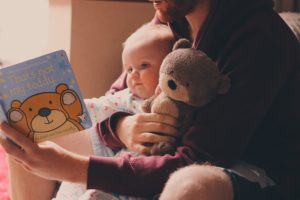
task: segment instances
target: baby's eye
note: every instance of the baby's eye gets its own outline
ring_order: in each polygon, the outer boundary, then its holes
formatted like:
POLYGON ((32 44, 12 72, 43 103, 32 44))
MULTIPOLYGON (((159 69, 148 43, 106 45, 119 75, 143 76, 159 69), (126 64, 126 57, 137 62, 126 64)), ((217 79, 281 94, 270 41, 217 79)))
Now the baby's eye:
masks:
POLYGON ((128 70, 127 68, 127 73, 130 74, 133 70, 131 66, 128 70))
POLYGON ((141 69, 144 69, 149 67, 151 65, 148 63, 142 63, 140 66, 141 69))

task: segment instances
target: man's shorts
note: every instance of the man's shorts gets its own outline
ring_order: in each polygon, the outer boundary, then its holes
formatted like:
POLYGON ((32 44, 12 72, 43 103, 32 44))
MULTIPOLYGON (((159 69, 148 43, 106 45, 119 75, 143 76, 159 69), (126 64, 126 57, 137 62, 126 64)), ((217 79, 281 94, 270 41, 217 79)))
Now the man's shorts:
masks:
POLYGON ((224 171, 231 179, 233 187, 234 193, 234 200, 281 200, 283 199, 279 193, 279 192, 276 185, 272 186, 269 186, 262 188, 260 184, 256 182, 252 182, 238 175, 230 170, 226 169, 224 169, 224 171))

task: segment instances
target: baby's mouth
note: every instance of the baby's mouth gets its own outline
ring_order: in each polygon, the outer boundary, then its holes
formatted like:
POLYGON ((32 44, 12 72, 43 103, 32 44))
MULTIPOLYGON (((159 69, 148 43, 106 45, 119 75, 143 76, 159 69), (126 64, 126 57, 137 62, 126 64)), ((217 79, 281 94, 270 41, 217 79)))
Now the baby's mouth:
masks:
POLYGON ((141 83, 134 83, 133 86, 135 87, 144 85, 141 83))

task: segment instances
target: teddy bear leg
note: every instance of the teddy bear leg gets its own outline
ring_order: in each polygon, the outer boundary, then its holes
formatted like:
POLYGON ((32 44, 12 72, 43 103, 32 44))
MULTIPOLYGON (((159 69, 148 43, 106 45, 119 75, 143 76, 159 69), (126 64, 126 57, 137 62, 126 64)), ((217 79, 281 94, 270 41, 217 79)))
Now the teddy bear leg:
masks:
POLYGON ((176 148, 175 149, 175 145, 170 143, 164 142, 159 142, 155 144, 154 144, 151 150, 151 155, 159 155, 172 154, 174 153, 176 148))

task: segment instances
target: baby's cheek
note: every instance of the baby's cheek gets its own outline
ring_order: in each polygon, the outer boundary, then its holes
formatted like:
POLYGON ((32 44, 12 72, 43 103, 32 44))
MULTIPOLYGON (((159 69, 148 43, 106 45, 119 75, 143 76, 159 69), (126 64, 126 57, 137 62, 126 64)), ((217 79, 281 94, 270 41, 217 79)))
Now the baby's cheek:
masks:
POLYGON ((126 82, 126 84, 130 91, 132 91, 132 87, 133 89, 130 77, 127 77, 126 82))

